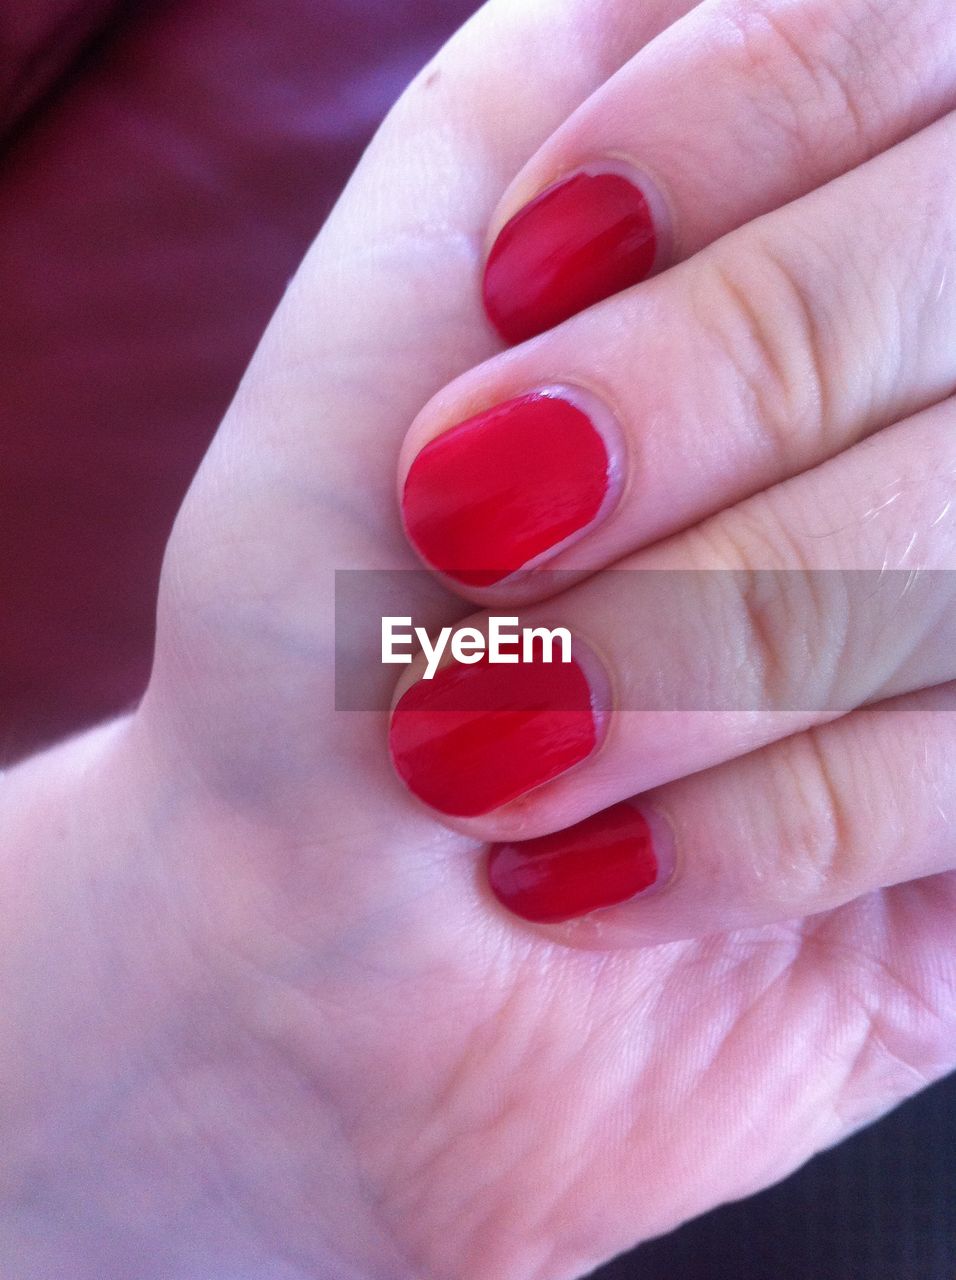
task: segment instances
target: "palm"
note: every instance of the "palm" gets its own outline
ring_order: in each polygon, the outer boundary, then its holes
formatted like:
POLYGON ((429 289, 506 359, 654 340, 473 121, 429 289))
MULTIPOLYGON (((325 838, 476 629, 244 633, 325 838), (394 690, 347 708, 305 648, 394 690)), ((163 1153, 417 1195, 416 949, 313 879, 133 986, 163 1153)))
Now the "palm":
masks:
MULTIPOLYGON (((600 72, 575 65, 532 113, 508 109, 506 75, 479 89, 467 79, 489 54, 476 33, 446 56, 437 85, 421 81, 385 129, 303 268, 187 501, 166 560, 156 669, 141 715, 206 806, 199 864, 223 905, 214 930, 222 979, 239 998, 255 1053, 235 1063, 243 1096, 254 1099, 249 1126, 294 1157, 261 1164, 245 1193, 256 1222, 282 1239, 289 1255, 316 1265, 329 1234, 345 1254, 395 1247, 417 1274, 482 1278, 574 1276, 613 1252, 718 1202, 764 1185, 943 1069, 946 1049, 942 955, 956 881, 912 885, 802 924, 608 955, 557 947, 502 916, 483 889, 474 843, 441 827, 405 795, 388 764, 381 712, 333 709, 333 580, 336 569, 414 569, 399 528, 393 490, 397 447, 415 411, 445 382, 495 349, 479 310, 475 280, 485 222, 508 177, 600 72)), ((454 617, 467 610, 409 573, 388 611, 454 617)), ((338 631, 361 671, 376 672, 376 638, 346 615, 338 631)), ((529 80, 527 49, 515 50, 517 95, 529 80)))

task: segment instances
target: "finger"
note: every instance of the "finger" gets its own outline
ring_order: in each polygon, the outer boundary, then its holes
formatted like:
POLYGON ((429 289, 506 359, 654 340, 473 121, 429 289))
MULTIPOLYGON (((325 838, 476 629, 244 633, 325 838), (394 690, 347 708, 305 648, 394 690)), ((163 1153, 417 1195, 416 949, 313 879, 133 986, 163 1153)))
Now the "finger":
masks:
MULTIPOLYGON (((481 240, 493 205, 510 177, 552 130, 625 58, 683 8, 680 0, 594 5, 591 0, 497 0, 480 10, 416 78, 380 130, 282 301, 187 497, 167 552, 160 599, 156 656, 146 706, 159 705, 178 742, 189 742, 203 774, 226 753, 222 777, 261 777, 260 742, 284 742, 275 757, 277 773, 349 765, 348 748, 362 735, 362 765, 376 753, 384 778, 390 781, 378 721, 335 717, 332 664, 316 659, 334 648, 336 623, 357 668, 375 656, 347 643, 354 620, 332 614, 333 576, 340 568, 406 568, 414 562, 403 538, 393 497, 397 451, 410 420, 436 388, 499 348, 481 309, 478 282, 481 240), (309 727, 295 740, 288 731, 302 704, 290 705, 290 689, 311 688, 309 727), (225 673, 254 682, 259 696, 244 705, 225 673), (198 717, 194 688, 216 704, 216 712, 198 717), (187 655, 191 679, 183 680, 183 655, 187 655)), ((200 58, 205 45, 178 32, 179 57, 200 58)), ((434 617, 457 616, 461 605, 431 593, 434 617)), ((298 156, 293 132, 270 135, 273 145, 298 156)), ((262 125, 244 98, 244 126, 255 135, 262 125)), ((380 685, 386 698, 393 674, 385 672, 380 685)), ((423 605, 410 580, 411 608, 423 605)))
POLYGON ((461 378, 425 408, 406 440, 400 471, 405 527, 423 559, 474 598, 475 587, 501 583, 501 591, 478 599, 528 598, 552 588, 529 569, 593 570, 840 452, 861 438, 947 397, 956 381, 956 270, 956 171, 945 160, 956 147, 956 114, 804 199, 741 229, 657 281, 622 294, 461 378))
POLYGON ((523 627, 569 631, 571 662, 555 643, 548 662, 538 647, 533 661, 508 666, 465 658, 409 685, 392 713, 392 752, 400 774, 416 795, 483 839, 519 839, 561 829, 632 794, 706 768, 868 703, 956 679, 956 574, 956 504, 956 401, 950 401, 795 479, 520 614, 523 627))
POLYGON ((576 111, 534 155, 507 190, 490 224, 493 241, 484 276, 484 296, 489 315, 508 342, 522 341, 647 276, 654 268, 689 256, 732 229, 811 190, 881 152, 956 106, 956 25, 949 0, 891 0, 875 8, 871 0, 748 0, 718 0, 700 5, 632 59, 576 111))
POLYGON ((517 916, 538 923, 576 922, 569 936, 582 945, 617 946, 660 942, 801 918, 829 910, 873 891, 954 869, 956 859, 956 685, 951 684, 853 714, 602 812, 569 830, 524 843, 499 844, 489 852, 488 880, 499 901, 517 916))

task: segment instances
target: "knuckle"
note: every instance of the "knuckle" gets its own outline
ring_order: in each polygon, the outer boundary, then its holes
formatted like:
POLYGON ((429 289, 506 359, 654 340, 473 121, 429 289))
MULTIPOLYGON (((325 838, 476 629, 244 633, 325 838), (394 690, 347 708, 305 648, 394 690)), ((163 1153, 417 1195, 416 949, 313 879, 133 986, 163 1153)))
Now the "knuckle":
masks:
POLYGON ((729 9, 729 28, 753 104, 771 131, 782 136, 793 152, 795 161, 818 166, 820 132, 825 129, 831 145, 857 152, 870 149, 880 123, 879 96, 874 92, 872 70, 876 57, 886 66, 894 28, 876 6, 863 0, 848 6, 833 5, 832 0, 782 4, 777 0, 746 0, 729 9))
POLYGON ((722 650, 736 675, 735 706, 739 711, 826 715, 840 706, 848 638, 849 603, 844 575, 815 569, 806 561, 804 548, 768 494, 739 507, 728 517, 718 516, 689 535, 695 564, 723 571, 725 608, 722 624, 722 650))
POLYGON ((776 471, 788 472, 820 457, 827 446, 824 437, 834 409, 832 362, 827 353, 841 345, 831 338, 832 317, 821 266, 795 252, 781 253, 752 227, 745 233, 739 233, 712 255, 711 270, 697 299, 697 314, 710 341, 717 347, 717 360, 729 365, 740 412, 776 471))
POLYGON ((826 727, 809 729, 782 742, 773 750, 769 791, 776 813, 785 815, 774 862, 772 893, 780 911, 804 914, 836 905, 844 899, 848 890, 855 891, 870 878, 866 873, 865 839, 844 778, 846 754, 834 750, 826 727))

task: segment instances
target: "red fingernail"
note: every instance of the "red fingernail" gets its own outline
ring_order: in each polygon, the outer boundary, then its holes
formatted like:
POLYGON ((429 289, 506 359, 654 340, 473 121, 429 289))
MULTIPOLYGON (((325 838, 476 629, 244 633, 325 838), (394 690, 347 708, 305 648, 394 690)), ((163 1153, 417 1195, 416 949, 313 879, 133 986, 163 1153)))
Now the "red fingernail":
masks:
POLYGON ((500 902, 514 914, 536 923, 555 923, 583 916, 593 911, 628 901, 660 881, 662 865, 655 851, 654 834, 646 818, 633 806, 623 802, 566 830, 533 840, 493 845, 489 855, 488 874, 491 887, 500 902))
POLYGON ((436 437, 415 457, 405 483, 402 502, 403 517, 409 538, 427 563, 467 585, 487 587, 565 543, 607 512, 618 494, 618 469, 610 457, 608 445, 586 412, 569 399, 548 390, 510 400, 471 418, 436 437))
POLYGON ((601 738, 604 716, 588 679, 578 662, 520 662, 514 665, 493 664, 486 659, 472 666, 450 665, 439 669, 432 680, 421 680, 407 690, 394 709, 390 727, 390 749, 397 772, 411 791, 432 808, 449 815, 472 816, 487 813, 561 774, 591 755, 601 738))
POLYGON ((659 242, 649 201, 635 184, 617 172, 578 173, 545 190, 515 215, 500 232, 490 252, 484 273, 483 296, 487 315, 508 343, 518 343, 549 329, 590 306, 645 279, 654 268, 659 242))

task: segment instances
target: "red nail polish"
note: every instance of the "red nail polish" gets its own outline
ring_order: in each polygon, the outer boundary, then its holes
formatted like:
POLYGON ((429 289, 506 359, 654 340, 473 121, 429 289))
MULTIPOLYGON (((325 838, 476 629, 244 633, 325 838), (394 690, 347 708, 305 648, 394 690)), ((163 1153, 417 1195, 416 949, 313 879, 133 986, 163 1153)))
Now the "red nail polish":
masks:
POLYGON ((657 883, 660 869, 651 828, 645 817, 629 803, 621 803, 566 830, 529 841, 493 845, 489 855, 488 874, 491 887, 500 902, 516 915, 537 923, 555 923, 585 915, 597 909, 623 903, 657 883))
POLYGON ((432 680, 420 680, 406 691, 393 711, 390 728, 390 748, 396 770, 411 791, 432 808, 449 815, 472 816, 487 813, 567 771, 590 755, 600 740, 604 717, 587 677, 578 662, 522 662, 512 665, 492 664, 486 658, 474 665, 450 665, 440 668, 432 680))
POLYGON ((606 443, 586 412, 568 399, 544 390, 507 401, 448 430, 425 446, 411 465, 403 490, 402 509, 407 535, 426 562, 468 586, 486 586, 498 582, 588 527, 616 496, 616 476, 606 443))
POLYGON ((637 186, 616 172, 579 173, 550 187, 524 207, 503 227, 490 252, 484 273, 483 296, 488 317, 508 343, 518 343, 547 330, 592 305, 645 279, 655 266, 658 240, 649 201, 637 186))

